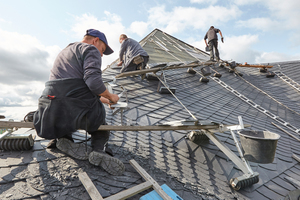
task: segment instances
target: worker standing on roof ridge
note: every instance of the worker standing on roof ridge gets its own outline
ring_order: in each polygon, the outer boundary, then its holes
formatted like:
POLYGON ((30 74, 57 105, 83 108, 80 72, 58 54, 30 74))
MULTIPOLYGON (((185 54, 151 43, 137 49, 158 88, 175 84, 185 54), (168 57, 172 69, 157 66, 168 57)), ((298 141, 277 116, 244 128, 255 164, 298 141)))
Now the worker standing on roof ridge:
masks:
POLYGON ((222 43, 224 43, 224 39, 222 35, 222 32, 218 29, 213 26, 211 26, 209 30, 207 32, 204 38, 205 43, 208 48, 209 45, 210 55, 210 60, 208 61, 215 61, 214 58, 214 48, 215 50, 216 61, 219 62, 220 58, 218 48, 218 38, 217 33, 219 33, 220 34, 222 43), (208 38, 208 43, 207 43, 206 39, 207 40, 208 38))
POLYGON ((110 131, 98 131, 99 126, 106 124, 105 119, 106 114, 105 109, 102 103, 115 104, 119 99, 118 95, 110 93, 106 88, 102 80, 101 62, 103 54, 108 55, 114 52, 109 46, 104 33, 94 29, 88 29, 82 41, 70 44, 58 54, 50 73, 49 81, 45 83, 45 88, 39 100, 38 110, 34 113, 34 125, 38 135, 47 139, 53 139, 47 147, 55 146, 65 153, 77 159, 84 160, 88 159, 91 164, 101 167, 109 173, 113 175, 121 175, 125 169, 124 164, 118 159, 113 157, 112 152, 106 145, 109 139, 110 131), (85 129, 91 136, 91 140, 92 148, 88 146, 87 152, 84 143, 74 143, 71 134, 79 129, 85 129))
POLYGON ((120 72, 122 73, 125 72, 139 70, 144 69, 149 59, 149 55, 147 53, 138 42, 132 39, 127 37, 127 35, 123 34, 121 34, 119 38, 119 42, 121 43, 121 47, 119 53, 119 61, 118 66, 123 66, 120 72))

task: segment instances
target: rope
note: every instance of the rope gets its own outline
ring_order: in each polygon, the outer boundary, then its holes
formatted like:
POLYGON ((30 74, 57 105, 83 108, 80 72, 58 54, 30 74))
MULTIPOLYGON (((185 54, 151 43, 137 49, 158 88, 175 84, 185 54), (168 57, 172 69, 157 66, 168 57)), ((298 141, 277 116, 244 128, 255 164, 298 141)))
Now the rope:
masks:
POLYGON ((159 80, 168 90, 174 97, 183 107, 191 116, 192 117, 196 120, 196 124, 198 124, 198 120, 186 107, 176 96, 169 88, 165 83, 164 81, 160 79, 158 75, 154 74, 159 80))

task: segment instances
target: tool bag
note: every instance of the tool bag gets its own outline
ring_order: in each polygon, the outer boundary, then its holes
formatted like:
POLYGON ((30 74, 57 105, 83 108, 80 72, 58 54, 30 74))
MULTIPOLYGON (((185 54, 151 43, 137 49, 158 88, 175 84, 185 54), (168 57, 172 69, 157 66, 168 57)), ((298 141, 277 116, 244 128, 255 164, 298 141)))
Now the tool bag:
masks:
POLYGON ((137 56, 133 59, 133 63, 137 65, 143 62, 144 62, 144 60, 143 56, 139 55, 137 56))

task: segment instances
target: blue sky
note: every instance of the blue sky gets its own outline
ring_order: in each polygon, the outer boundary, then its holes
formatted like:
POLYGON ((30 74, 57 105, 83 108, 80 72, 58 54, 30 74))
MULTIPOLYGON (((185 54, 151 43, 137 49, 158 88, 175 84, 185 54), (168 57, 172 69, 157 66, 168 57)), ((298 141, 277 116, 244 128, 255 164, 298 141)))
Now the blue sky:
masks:
POLYGON ((280 61, 299 60, 300 54, 300 1, 290 0, 209 0, 177 0, 155 1, 136 0, 130 1, 91 1, 67 0, 63 1, 53 0, 44 0, 8 1, 0 0, 0 103, 0 113, 6 117, 20 120, 28 112, 36 109, 37 101, 46 82, 53 62, 58 52, 70 43, 76 41, 81 41, 86 29, 91 28, 99 29, 106 34, 109 44, 116 53, 103 57, 103 69, 118 57, 119 46, 118 38, 121 33, 125 33, 132 38, 139 41, 154 29, 158 28, 167 33, 200 49, 204 49, 205 45, 203 38, 209 27, 213 25, 221 30, 225 39, 225 43, 219 43, 220 55, 222 59, 232 59, 238 62, 261 63, 280 61))

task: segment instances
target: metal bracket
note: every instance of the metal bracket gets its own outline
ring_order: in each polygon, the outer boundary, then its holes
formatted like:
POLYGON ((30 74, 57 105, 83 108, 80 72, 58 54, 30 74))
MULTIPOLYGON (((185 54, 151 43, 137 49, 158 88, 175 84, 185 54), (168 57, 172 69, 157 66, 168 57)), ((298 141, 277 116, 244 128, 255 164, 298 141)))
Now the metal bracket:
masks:
POLYGON ((167 83, 164 72, 163 70, 161 74, 162 79, 158 84, 157 92, 165 94, 170 94, 170 91, 169 90, 173 91, 171 92, 174 93, 176 92, 176 88, 174 87, 170 88, 168 84, 167 83), (161 82, 161 81, 163 82, 163 87, 161 82))
POLYGON ((128 110, 129 109, 128 104, 128 100, 127 91, 124 87, 120 86, 123 90, 123 91, 118 95, 120 99, 125 93, 126 101, 127 102, 119 102, 116 104, 110 106, 113 108, 117 108, 117 110, 113 112, 113 115, 118 114, 116 113, 121 112, 121 125, 123 125, 123 112, 124 110, 128 110))

